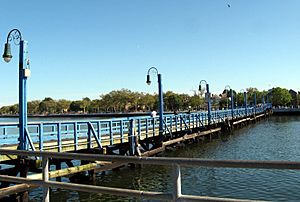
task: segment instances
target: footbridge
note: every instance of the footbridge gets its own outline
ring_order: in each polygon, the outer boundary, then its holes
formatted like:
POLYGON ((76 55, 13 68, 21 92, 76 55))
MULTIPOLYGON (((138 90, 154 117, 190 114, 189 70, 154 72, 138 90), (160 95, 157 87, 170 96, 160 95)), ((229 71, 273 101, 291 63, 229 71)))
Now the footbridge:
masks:
MULTIPOLYGON (((230 129, 233 125, 243 121, 262 116, 268 113, 272 108, 271 104, 264 104, 263 106, 257 107, 252 107, 224 110, 211 111, 211 113, 205 112, 170 114, 163 116, 163 131, 159 131, 160 121, 160 117, 142 116, 136 117, 116 118, 97 120, 58 121, 46 122, 32 122, 28 123, 28 127, 25 131, 26 139, 26 146, 27 150, 36 151, 63 152, 94 152, 104 154, 135 155, 161 146, 162 142, 168 141, 182 137, 187 134, 199 134, 203 131, 230 129)), ((0 123, 0 146, 4 149, 17 150, 20 144, 18 123, 0 123)), ((0 162, 14 160, 15 156, 0 156, 0 162)))
MULTIPOLYGON (((95 173, 113 169, 131 163, 146 162, 150 161, 145 157, 152 156, 177 143, 189 141, 193 142, 212 138, 222 132, 229 131, 235 127, 256 121, 272 113, 272 105, 268 103, 258 107, 254 106, 250 107, 206 112, 167 114, 163 115, 163 131, 160 130, 160 117, 145 116, 91 120, 39 122, 29 122, 28 127, 25 131, 26 137, 26 150, 20 150, 19 127, 18 123, 0 123, 0 134, 1 140, 0 159, 2 167, 0 171, 1 188, 0 193, 0 198, 18 195, 21 201, 28 200, 28 190, 40 186, 44 188, 44 201, 49 201, 49 187, 54 187, 81 191, 105 193, 122 196, 131 196, 166 201, 236 201, 236 199, 214 198, 199 196, 185 196, 181 194, 180 164, 184 161, 183 165, 192 166, 204 166, 229 167, 249 167, 249 162, 233 162, 229 161, 223 162, 213 161, 209 162, 196 159, 164 159, 150 160, 159 165, 165 165, 164 161, 167 161, 166 165, 174 166, 174 180, 175 186, 174 193, 162 193, 104 187, 90 186, 59 182, 61 176, 70 176, 80 172, 89 171, 90 176, 95 177, 95 173), (72 161, 77 159, 81 161, 80 165, 74 165, 72 161), (48 180, 51 178, 56 178, 58 183, 48 180), (10 187, 10 183, 21 183, 10 187), (50 165, 56 165, 55 169, 51 169, 50 165), (67 167, 62 167, 62 163, 66 163, 67 167), (173 165, 173 161, 178 163, 173 165)), ((292 165, 280 164, 272 162, 268 164, 264 162, 250 162, 251 168, 271 168, 275 165, 275 169, 282 168, 287 169, 292 165)))

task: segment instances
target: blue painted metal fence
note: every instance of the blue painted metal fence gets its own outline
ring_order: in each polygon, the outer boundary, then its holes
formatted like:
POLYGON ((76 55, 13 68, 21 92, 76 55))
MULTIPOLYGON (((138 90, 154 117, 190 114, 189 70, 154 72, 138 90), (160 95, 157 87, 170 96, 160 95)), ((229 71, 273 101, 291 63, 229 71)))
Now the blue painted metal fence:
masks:
MULTIPOLYGON (((48 122, 43 122, 29 123, 26 137, 28 138, 28 145, 29 150, 55 150, 60 152, 63 151, 75 151, 81 149, 83 144, 86 148, 92 148, 113 145, 119 143, 130 142, 133 136, 138 136, 139 139, 144 139, 159 135, 159 118, 157 117, 153 118, 149 116, 144 116, 142 117, 116 118, 110 119, 86 121, 88 120, 72 121, 48 122), (63 147, 68 147, 68 150, 64 150, 63 147)), ((204 127, 208 124, 208 112, 198 112, 196 113, 183 113, 176 115, 164 115, 164 134, 168 135, 172 135, 172 133, 187 130, 204 127)), ((211 124, 223 122, 226 119, 237 118, 241 118, 252 115, 262 113, 267 109, 272 108, 272 104, 265 104, 259 107, 252 107, 233 109, 211 111, 211 124)), ((14 145, 17 147, 18 143, 19 132, 18 123, 0 123, 0 146, 4 148, 14 145)))

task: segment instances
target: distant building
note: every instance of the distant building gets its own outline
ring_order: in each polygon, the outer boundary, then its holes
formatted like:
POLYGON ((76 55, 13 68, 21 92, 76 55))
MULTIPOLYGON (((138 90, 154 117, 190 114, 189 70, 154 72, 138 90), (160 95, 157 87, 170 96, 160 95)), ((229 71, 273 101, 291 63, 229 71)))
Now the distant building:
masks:
POLYGON ((289 92, 292 97, 291 106, 294 108, 298 108, 298 96, 297 92, 291 89, 290 91, 289 89, 289 92))

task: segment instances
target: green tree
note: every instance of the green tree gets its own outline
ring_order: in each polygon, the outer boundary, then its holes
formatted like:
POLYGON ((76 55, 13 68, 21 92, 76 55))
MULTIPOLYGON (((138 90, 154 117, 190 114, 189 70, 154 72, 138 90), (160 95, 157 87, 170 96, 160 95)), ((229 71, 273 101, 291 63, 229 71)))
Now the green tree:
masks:
POLYGON ((56 107, 57 107, 56 111, 59 113, 61 113, 68 112, 70 107, 71 101, 63 99, 61 99, 56 102, 57 103, 56 107))
POLYGON ((19 112, 19 105, 17 104, 13 104, 15 105, 11 105, 9 108, 9 113, 12 114, 18 114, 19 112))
POLYGON ((91 113, 100 113, 98 112, 103 111, 101 107, 101 101, 98 99, 93 100, 91 101, 89 106, 88 108, 88 112, 91 113))
POLYGON ((142 98, 144 95, 143 93, 135 92, 131 92, 130 94, 130 98, 129 102, 131 102, 132 107, 129 109, 132 111, 137 111, 142 109, 142 98))
POLYGON ((292 97, 288 90, 284 88, 277 87, 272 89, 272 104, 275 106, 285 106, 291 102, 292 101, 292 97))
POLYGON ((229 107, 230 103, 227 97, 222 97, 219 102, 219 109, 224 109, 229 107))
POLYGON ((81 104, 81 109, 83 109, 83 113, 86 113, 86 111, 89 106, 91 102, 91 100, 87 97, 86 97, 82 99, 81 104))
POLYGON ((255 92, 257 94, 259 92, 257 88, 251 87, 247 88, 246 87, 247 95, 247 103, 250 104, 254 104, 254 96, 255 92))
POLYGON ((188 110, 190 105, 189 106, 190 102, 190 96, 187 94, 179 94, 180 100, 181 98, 181 103, 179 107, 180 110, 188 110))
POLYGON ((70 104, 70 111, 74 112, 78 112, 82 110, 81 105, 82 107, 82 103, 79 99, 78 101, 72 101, 70 104))
POLYGON ((40 101, 38 100, 33 100, 35 101, 31 101, 27 103, 27 108, 28 114, 37 114, 39 113, 39 109, 40 101))
POLYGON ((143 94, 141 97, 140 102, 141 108, 147 110, 145 111, 149 111, 154 108, 155 100, 155 96, 148 93, 147 94, 143 94))
POLYGON ((1 107, 0 112, 0 114, 14 114, 18 113, 18 106, 12 105, 14 106, 5 106, 1 107))
POLYGON ((244 107, 244 93, 242 92, 238 93, 236 95, 235 103, 236 102, 238 107, 244 107))
POLYGON ((48 97, 47 97, 42 101, 40 102, 39 107, 39 112, 42 113, 50 113, 52 114, 56 112, 56 103, 52 98, 48 97))
POLYGON ((128 108, 133 105, 132 102, 132 93, 130 90, 124 89, 119 90, 111 91, 110 93, 103 95, 99 96, 101 97, 101 102, 103 106, 106 110, 107 111, 117 112, 118 111, 125 111, 126 108, 128 108))
POLYGON ((183 103, 182 104, 182 100, 180 96, 180 95, 177 94, 172 92, 173 91, 168 91, 164 94, 164 98, 165 110, 168 111, 175 111, 179 110, 183 103))
POLYGON ((193 107, 192 108, 192 109, 199 110, 200 110, 201 107, 204 103, 204 98, 200 97, 195 91, 194 94, 191 98, 190 96, 189 102, 189 106, 193 107))

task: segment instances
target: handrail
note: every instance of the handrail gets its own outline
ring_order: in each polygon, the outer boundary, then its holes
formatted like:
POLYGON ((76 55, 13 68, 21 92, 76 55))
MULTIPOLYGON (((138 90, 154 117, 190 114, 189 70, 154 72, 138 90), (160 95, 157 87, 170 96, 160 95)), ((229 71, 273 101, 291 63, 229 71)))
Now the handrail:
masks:
POLYGON ((125 156, 100 155, 92 154, 65 153, 30 151, 21 151, 0 149, 0 155, 10 155, 29 156, 42 157, 43 165, 48 165, 49 160, 50 158, 61 159, 71 159, 95 161, 109 161, 125 163, 147 164, 156 165, 163 165, 172 166, 174 171, 173 176, 174 188, 173 193, 155 192, 142 191, 126 189, 102 187, 89 185, 83 185, 71 183, 53 182, 48 179, 49 174, 48 171, 48 166, 43 166, 43 174, 44 178, 41 180, 33 180, 24 178, 0 175, 0 181, 6 181, 16 183, 23 183, 37 185, 43 187, 44 191, 44 201, 49 201, 49 187, 53 187, 73 190, 78 191, 105 193, 119 196, 138 197, 146 199, 153 199, 167 201, 183 201, 187 200, 218 201, 249 201, 251 200, 231 199, 227 199, 221 198, 200 196, 182 195, 181 190, 181 173, 180 171, 181 167, 200 167, 233 168, 264 169, 279 169, 300 170, 300 162, 280 161, 234 160, 214 160, 194 158, 145 157, 125 156))
POLYGON ((194 167, 198 166, 213 167, 239 168, 248 168, 271 169, 291 169, 296 170, 300 169, 300 162, 284 161, 268 161, 246 160, 216 160, 193 158, 188 158, 166 157, 146 157, 126 156, 112 155, 90 154, 58 152, 34 151, 10 150, 4 149, 0 149, 0 155, 11 155, 41 157, 60 159, 72 159, 92 161, 106 161, 121 162, 141 164, 158 165, 170 165, 177 164, 181 166, 188 167, 194 167))
MULTIPOLYGON (((114 139, 120 139, 122 143, 126 141, 129 136, 130 126, 130 120, 137 120, 133 128, 138 129, 135 134, 140 138, 145 133, 147 138, 149 133, 154 135, 152 136, 157 136, 159 123, 158 117, 142 116, 144 117, 138 117, 118 118, 98 120, 83 120, 67 121, 43 122, 45 123, 33 122, 28 124, 28 138, 31 138, 33 144, 31 148, 34 146, 36 150, 46 150, 51 149, 43 144, 50 141, 56 141, 55 146, 60 150, 66 151, 62 147, 62 141, 74 139, 73 148, 69 147, 70 152, 72 148, 75 151, 81 149, 79 146, 79 139, 85 138, 89 145, 91 145, 91 141, 96 141, 99 147, 99 143, 105 146, 114 144, 114 139), (91 126, 94 127, 94 131, 90 130, 91 126)), ((201 124, 203 126, 209 125, 207 112, 193 112, 189 114, 182 113, 177 115, 169 114, 164 115, 165 124, 165 132, 170 133, 189 130, 199 128, 201 124)), ((247 109, 241 108, 233 109, 233 118, 232 115, 231 110, 220 110, 212 111, 211 119, 211 123, 219 123, 226 119, 241 118, 255 114, 253 107, 247 107, 247 109)), ((0 123, 0 145, 18 145, 18 123, 0 123)), ((261 113, 272 105, 266 104, 256 108, 256 113, 261 113)))

